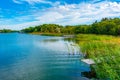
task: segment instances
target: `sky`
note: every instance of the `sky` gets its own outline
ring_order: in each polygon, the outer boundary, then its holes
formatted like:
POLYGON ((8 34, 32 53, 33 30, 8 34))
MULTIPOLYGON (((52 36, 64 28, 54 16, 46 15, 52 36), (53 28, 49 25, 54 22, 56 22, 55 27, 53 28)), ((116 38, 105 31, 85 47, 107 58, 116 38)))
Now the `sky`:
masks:
POLYGON ((90 24, 97 20, 99 21, 100 20, 103 18, 107 17, 112 18, 116 17, 120 17, 120 0, 0 0, 0 29, 11 29, 18 30, 23 29, 27 27, 39 25, 44 24, 51 24, 68 25, 73 25, 86 24, 90 24))

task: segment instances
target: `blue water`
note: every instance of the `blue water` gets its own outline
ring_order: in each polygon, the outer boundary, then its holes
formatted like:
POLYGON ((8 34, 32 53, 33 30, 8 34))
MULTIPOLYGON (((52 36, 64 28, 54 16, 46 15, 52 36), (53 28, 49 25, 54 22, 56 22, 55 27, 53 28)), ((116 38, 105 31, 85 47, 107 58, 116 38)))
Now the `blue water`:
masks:
POLYGON ((67 44, 71 44, 72 43, 68 41, 61 37, 52 37, 36 35, 25 34, 13 33, 5 33, 7 34, 2 33, 1 35, 0 33, 0 80, 79 80, 82 78, 81 73, 81 72, 88 71, 90 70, 88 65, 80 61, 81 55, 77 52, 74 54, 70 53, 70 52, 66 46, 66 42, 67 44))

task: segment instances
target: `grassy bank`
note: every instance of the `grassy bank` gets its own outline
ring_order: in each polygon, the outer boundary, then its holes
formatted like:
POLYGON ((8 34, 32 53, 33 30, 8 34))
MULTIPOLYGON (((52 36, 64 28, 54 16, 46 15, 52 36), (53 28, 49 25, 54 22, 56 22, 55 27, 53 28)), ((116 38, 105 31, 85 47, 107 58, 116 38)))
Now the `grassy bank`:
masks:
POLYGON ((88 34, 90 35, 86 34, 79 34, 78 36, 77 34, 76 40, 79 45, 80 45, 82 52, 86 55, 85 58, 89 58, 93 59, 96 63, 97 64, 92 66, 96 73, 96 77, 103 80, 103 79, 108 80, 120 80, 120 57, 119 59, 120 55, 120 37, 109 36, 103 35, 94 35, 88 34))
POLYGON ((29 34, 33 34, 38 35, 49 36, 62 36, 62 34, 60 33, 45 33, 35 32, 33 32, 29 34))

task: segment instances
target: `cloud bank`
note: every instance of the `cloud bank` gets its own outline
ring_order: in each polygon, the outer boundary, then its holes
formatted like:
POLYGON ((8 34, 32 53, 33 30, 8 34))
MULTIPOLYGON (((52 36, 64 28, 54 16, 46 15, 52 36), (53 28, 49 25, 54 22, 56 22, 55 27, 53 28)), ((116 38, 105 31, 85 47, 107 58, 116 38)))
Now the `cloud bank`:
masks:
MULTIPOLYGON (((8 22, 6 20, 6 23, 14 23, 16 21, 18 21, 18 23, 14 24, 6 24, 4 23, 0 28, 5 28, 16 29, 20 29, 31 26, 47 23, 53 23, 63 25, 69 25, 86 24, 90 24, 96 20, 100 20, 101 18, 108 17, 114 18, 115 17, 120 17, 120 3, 118 2, 105 1, 95 0, 90 3, 80 2, 82 3, 74 4, 75 3, 71 4, 64 3, 66 4, 60 4, 61 2, 51 2, 47 0, 12 0, 17 4, 23 4, 23 2, 26 2, 33 7, 35 7, 35 9, 34 10, 30 10, 30 14, 12 18, 13 19, 8 19, 8 22), (53 3, 54 5, 55 6, 51 5, 51 7, 40 9, 34 5, 32 4, 39 4, 37 3, 51 4, 53 3), (2 27, 3 26, 5 27, 2 27)), ((4 19, 0 21, 0 23, 2 23, 5 21, 4 19)))

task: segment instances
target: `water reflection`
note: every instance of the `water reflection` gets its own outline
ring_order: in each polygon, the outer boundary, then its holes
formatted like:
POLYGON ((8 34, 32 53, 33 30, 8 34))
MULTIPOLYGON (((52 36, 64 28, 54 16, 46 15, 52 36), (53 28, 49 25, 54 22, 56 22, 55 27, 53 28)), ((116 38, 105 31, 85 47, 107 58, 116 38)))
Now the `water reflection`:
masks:
MULTIPOLYGON (((44 43, 44 45, 46 45, 49 44, 48 46, 50 47, 51 45, 50 44, 52 44, 55 45, 56 42, 58 44, 58 41, 60 44, 59 44, 59 48, 60 46, 65 47, 64 49, 66 49, 68 51, 68 53, 70 55, 72 54, 74 55, 75 54, 83 55, 80 53, 80 48, 79 45, 75 43, 75 41, 74 38, 64 38, 63 36, 62 38, 59 37, 59 38, 57 38, 57 39, 55 38, 55 39, 46 39, 41 41, 42 43, 44 43), (62 43, 65 43, 63 45, 61 45, 62 43), (61 43, 60 42, 61 42, 61 43)), ((60 49, 61 50, 61 49, 60 49)))
POLYGON ((45 43, 48 42, 50 43, 51 42, 56 42, 60 40, 58 39, 46 39, 41 41, 45 43))

